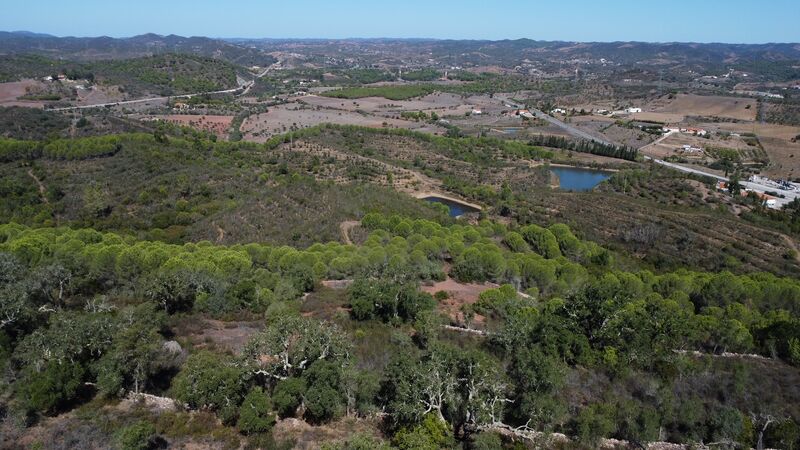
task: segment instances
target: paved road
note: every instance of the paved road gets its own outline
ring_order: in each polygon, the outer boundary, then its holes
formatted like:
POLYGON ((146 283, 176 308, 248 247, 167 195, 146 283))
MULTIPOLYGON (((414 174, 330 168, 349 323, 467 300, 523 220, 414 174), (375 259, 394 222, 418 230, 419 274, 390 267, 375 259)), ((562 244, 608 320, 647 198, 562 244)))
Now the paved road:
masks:
POLYGON ((154 101, 167 100, 173 98, 191 98, 196 96, 217 94, 234 93, 242 89, 244 86, 240 85, 239 87, 231 89, 225 90, 205 92, 198 93, 169 96, 155 97, 151 97, 139 99, 105 103, 67 107, 49 109, 49 111, 65 111, 86 109, 112 106, 116 106, 154 101))
MULTIPOLYGON (((761 193, 770 192, 775 192, 784 195, 785 198, 776 198, 776 202, 778 206, 782 207, 788 204, 797 198, 800 198, 800 191, 796 190, 783 190, 774 186, 748 181, 740 181, 740 185, 747 189, 761 193)), ((644 156, 645 160, 650 160, 655 163, 687 173, 695 174, 713 178, 720 181, 729 181, 729 178, 682 165, 644 156)))
MULTIPOLYGON (((760 193, 771 192, 776 192, 785 196, 785 198, 776 198, 776 203, 781 207, 786 205, 796 198, 800 197, 800 191, 796 190, 782 190, 776 186, 748 181, 740 181, 740 183, 745 189, 749 189, 760 193)), ((729 182, 729 178, 694 168, 685 166, 651 157, 646 155, 642 155, 644 159, 685 173, 690 173, 708 177, 721 181, 729 182)), ((674 132, 669 132, 654 142, 639 149, 641 151, 650 146, 654 146, 670 136, 674 132)))
POLYGON ((586 132, 568 124, 537 109, 528 109, 537 117, 563 129, 572 135, 586 140, 598 142, 598 143, 611 146, 617 145, 594 136, 586 132))
MULTIPOLYGON (((219 94, 235 93, 241 91, 240 95, 246 95, 255 83, 256 80, 248 81, 237 75, 237 81, 238 87, 225 90, 168 96, 143 98, 139 99, 105 103, 57 108, 50 109, 50 111, 65 111, 86 109, 102 107, 115 106, 165 100, 172 98, 191 98, 197 96, 219 94)), ((269 66, 262 72, 256 75, 256 79, 264 76, 280 63, 280 61, 269 66)))
MULTIPOLYGON (((583 139, 596 142, 607 145, 617 145, 594 136, 585 131, 570 125, 535 108, 527 108, 535 117, 548 122, 563 129, 573 136, 583 139)), ((525 105, 521 105, 509 99, 504 99, 503 102, 508 105, 516 109, 526 109, 525 105)))

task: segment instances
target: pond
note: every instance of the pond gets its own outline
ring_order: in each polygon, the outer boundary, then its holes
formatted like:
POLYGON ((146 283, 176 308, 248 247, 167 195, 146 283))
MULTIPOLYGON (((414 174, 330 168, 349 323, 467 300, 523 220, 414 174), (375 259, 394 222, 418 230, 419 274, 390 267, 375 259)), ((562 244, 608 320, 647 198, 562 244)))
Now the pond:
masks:
POLYGON ((457 217, 467 213, 472 213, 479 212, 480 210, 471 206, 452 200, 434 196, 430 196, 422 199, 425 201, 435 203, 439 203, 443 204, 449 208, 449 215, 452 217, 457 217))
POLYGON ((566 191, 576 191, 580 192, 589 191, 595 188, 596 186, 610 177, 611 173, 599 170, 570 167, 551 167, 550 170, 559 178, 559 189, 566 191))

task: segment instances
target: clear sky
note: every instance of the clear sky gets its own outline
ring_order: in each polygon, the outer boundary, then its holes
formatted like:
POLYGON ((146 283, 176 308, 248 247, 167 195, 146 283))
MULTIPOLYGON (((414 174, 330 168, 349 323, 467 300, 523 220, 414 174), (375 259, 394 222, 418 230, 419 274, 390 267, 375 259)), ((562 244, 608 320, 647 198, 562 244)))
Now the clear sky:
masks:
POLYGON ((664 2, 641 0, 334 0, 134 0, 3 0, 0 29, 7 31, 25 30, 65 36, 105 36, 122 37, 149 32, 190 36, 228 37, 319 38, 372 37, 480 39, 517 39, 583 41, 722 42, 737 43, 800 42, 800 0, 669 0, 664 2))

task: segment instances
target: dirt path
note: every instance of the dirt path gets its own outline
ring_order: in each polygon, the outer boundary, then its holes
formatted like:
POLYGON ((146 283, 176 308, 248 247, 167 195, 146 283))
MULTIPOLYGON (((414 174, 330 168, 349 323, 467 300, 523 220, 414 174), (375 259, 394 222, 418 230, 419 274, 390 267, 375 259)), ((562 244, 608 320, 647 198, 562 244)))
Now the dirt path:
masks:
POLYGON ((224 240, 225 234, 225 230, 221 227, 219 225, 215 224, 217 235, 216 243, 220 243, 224 240))
POLYGON ((465 205, 474 208, 478 210, 483 210, 482 206, 472 203, 466 201, 455 197, 449 194, 444 194, 440 192, 434 191, 426 191, 413 194, 414 198, 423 199, 429 197, 436 197, 465 205))
POLYGON ((345 221, 340 223, 340 230, 342 239, 345 245, 354 245, 350 237, 350 231, 356 226, 360 225, 360 221, 345 221))
POLYGON ((46 196, 46 188, 39 178, 33 173, 32 169, 28 169, 27 174, 37 183, 39 192, 42 200, 45 204, 49 204, 49 200, 46 196))
POLYGON ((789 236, 782 233, 778 233, 783 239, 787 244, 790 249, 794 251, 794 257, 797 262, 800 263, 800 249, 797 245, 794 239, 789 236))
POLYGON ((659 144, 665 140, 673 134, 675 132, 667 132, 659 138, 654 141, 639 148, 639 152, 642 152, 647 149, 651 147, 653 147, 659 144))

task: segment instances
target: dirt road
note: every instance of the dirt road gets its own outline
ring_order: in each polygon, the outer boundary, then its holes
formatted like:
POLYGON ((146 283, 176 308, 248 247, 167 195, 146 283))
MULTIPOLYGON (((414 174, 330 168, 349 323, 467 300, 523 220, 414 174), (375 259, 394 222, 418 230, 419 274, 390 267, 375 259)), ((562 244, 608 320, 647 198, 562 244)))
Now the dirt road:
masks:
POLYGON ((28 169, 27 174, 37 183, 39 192, 42 200, 44 204, 49 204, 49 201, 46 195, 46 188, 39 178, 33 173, 32 169, 28 169))
POLYGON ((340 224, 340 230, 342 238, 343 243, 347 245, 354 245, 350 237, 350 231, 355 227, 360 225, 360 221, 345 221, 340 224))

